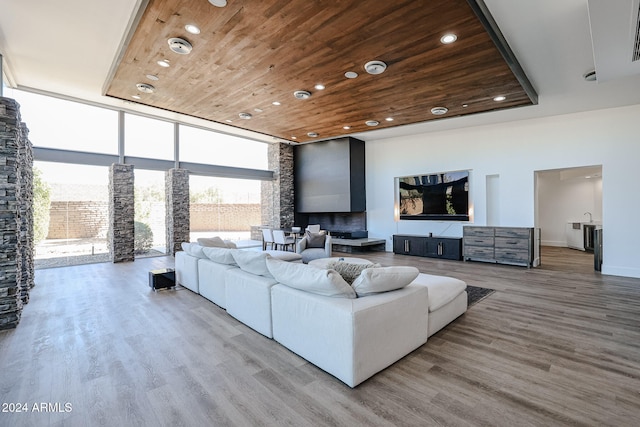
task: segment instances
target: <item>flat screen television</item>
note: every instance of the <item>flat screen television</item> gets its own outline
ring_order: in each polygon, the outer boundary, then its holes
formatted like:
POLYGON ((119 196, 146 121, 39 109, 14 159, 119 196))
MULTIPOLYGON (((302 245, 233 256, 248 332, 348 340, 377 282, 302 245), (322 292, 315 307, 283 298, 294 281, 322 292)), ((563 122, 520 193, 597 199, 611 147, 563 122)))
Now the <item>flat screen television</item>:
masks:
POLYGON ((432 220, 469 221, 469 170, 457 171, 410 176, 398 178, 399 219, 404 220, 432 220))

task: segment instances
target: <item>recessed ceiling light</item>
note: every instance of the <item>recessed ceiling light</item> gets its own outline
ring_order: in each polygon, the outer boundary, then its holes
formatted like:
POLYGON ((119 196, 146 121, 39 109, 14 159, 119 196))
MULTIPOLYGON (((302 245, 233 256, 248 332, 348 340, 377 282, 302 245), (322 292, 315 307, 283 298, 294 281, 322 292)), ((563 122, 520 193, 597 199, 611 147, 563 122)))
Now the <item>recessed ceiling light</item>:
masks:
POLYGON ((587 73, 583 76, 584 80, 590 82, 596 81, 597 79, 596 71, 594 70, 587 73))
POLYGON ((502 96, 497 96, 493 98, 494 101, 499 102, 506 100, 506 96, 504 96, 500 95, 502 96))
POLYGON ((185 30, 190 33, 195 35, 200 34, 201 31, 200 28, 193 24, 188 24, 186 25, 185 26, 185 30))
POLYGON ((133 95, 131 96, 133 99, 140 100, 141 98, 141 96, 137 95, 133 95))
POLYGON ((325 85, 321 84, 316 84, 315 87, 316 90, 323 90, 325 89, 325 85))
POLYGON ((395 119, 392 117, 387 117, 385 120, 389 122, 393 121, 395 119))
POLYGON ((319 136, 319 134, 315 132, 311 132, 307 133, 307 136, 312 137, 314 138, 319 136))
POLYGON ((258 113, 264 112, 263 111, 263 110, 259 108, 254 108, 254 111, 258 113))
POLYGON ((278 101, 274 101, 273 103, 272 101, 272 105, 276 106, 280 106, 282 104, 278 101))
POLYGON ((180 38, 171 38, 167 41, 171 51, 183 55, 189 54, 192 50, 192 46, 187 40, 180 38))
POLYGON ((291 139, 295 139, 294 140, 298 138, 295 136, 291 136, 291 139))
POLYGON ((369 120, 364 123, 368 126, 373 126, 371 127, 379 125, 379 122, 375 120, 369 120))
POLYGON ((351 71, 349 71, 345 73, 345 77, 350 79, 354 79, 358 77, 358 73, 351 71))
POLYGON ((458 36, 452 33, 449 33, 444 35, 440 38, 441 43, 446 44, 450 44, 456 41, 458 36))
POLYGON ((372 61, 369 61, 363 66, 367 73, 374 75, 382 74, 385 70, 386 70, 387 66, 384 62, 376 60, 372 61))
POLYGON ((464 108, 467 108, 468 106, 468 104, 462 104, 463 109, 464 108))
POLYGON ((241 112, 240 114, 239 112, 239 117, 242 119, 248 120, 252 118, 252 114, 245 112, 241 112))
POLYGON ((165 60, 161 60, 157 61, 157 64, 160 66, 165 68, 170 67, 170 61, 167 59, 163 59, 165 60))
POLYGON ((154 81, 158 81, 159 79, 160 78, 156 75, 148 74, 145 76, 150 80, 154 81))
POLYGON ((230 119, 226 119, 225 121, 231 123, 234 121, 230 119))
POLYGON ((348 130, 352 128, 349 126, 343 126, 343 129, 348 130))
POLYGON ((299 99, 304 100, 310 98, 311 94, 310 92, 302 90, 298 90, 293 93, 293 94, 296 99, 299 99))
POLYGON ((210 1, 208 2, 217 7, 224 7, 227 5, 227 1, 225 0, 208 0, 210 1))
POLYGON ((149 94, 154 92, 155 91, 155 87, 152 85, 145 83, 137 83, 136 86, 139 91, 144 93, 148 93, 149 94))
POLYGON ((434 115, 443 115, 447 113, 448 111, 449 110, 445 107, 435 107, 431 109, 431 113, 434 115))

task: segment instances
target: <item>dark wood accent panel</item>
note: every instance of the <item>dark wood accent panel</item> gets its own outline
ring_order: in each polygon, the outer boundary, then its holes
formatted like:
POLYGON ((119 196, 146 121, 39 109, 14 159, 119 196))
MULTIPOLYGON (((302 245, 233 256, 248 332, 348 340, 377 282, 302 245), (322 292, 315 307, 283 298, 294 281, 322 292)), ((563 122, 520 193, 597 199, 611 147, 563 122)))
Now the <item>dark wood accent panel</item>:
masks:
POLYGON ((111 80, 105 85, 105 95, 189 115, 298 142, 314 141, 307 132, 316 132, 324 139, 370 130, 366 120, 378 120, 380 128, 535 104, 538 98, 514 56, 505 56, 506 40, 496 35, 489 12, 478 0, 451 0, 442 2, 357 0, 326 2, 302 0, 233 0, 224 8, 214 7, 204 0, 150 0, 126 45, 111 80), (191 54, 181 55, 169 51, 167 40, 173 37, 182 37, 194 45, 191 54), (363 65, 370 60, 383 60, 389 67, 382 75, 369 75, 363 65), (451 45, 442 45, 439 37, 448 32, 455 32, 459 39, 451 45), (151 83, 157 89, 151 94, 138 93, 135 84, 151 83), (312 92, 311 99, 297 101, 292 94, 296 89, 312 92), (436 106, 446 107, 450 111, 443 116, 434 116, 429 111, 436 106), (185 24, 196 24, 202 29, 199 35, 186 33, 185 24), (242 120, 237 115, 242 112, 254 114, 252 120, 242 120), (343 74, 348 71, 358 72, 358 79, 347 79, 343 74), (170 68, 158 67, 157 60, 170 60, 170 68), (497 94, 507 96, 503 102, 492 101, 497 94), (314 90, 315 83, 325 84, 326 90, 314 90), (150 73, 160 79, 154 82, 147 78, 150 73), (273 101, 281 102, 280 106, 271 105, 273 101), (137 93, 141 100, 131 99, 137 93))

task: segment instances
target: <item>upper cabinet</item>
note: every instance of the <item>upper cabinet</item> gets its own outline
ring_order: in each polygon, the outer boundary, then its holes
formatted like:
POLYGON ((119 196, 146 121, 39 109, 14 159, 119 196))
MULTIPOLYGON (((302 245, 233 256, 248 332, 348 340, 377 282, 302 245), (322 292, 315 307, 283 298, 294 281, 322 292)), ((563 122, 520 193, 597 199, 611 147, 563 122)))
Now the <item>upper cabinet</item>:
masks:
POLYGON ((348 136, 332 140, 295 146, 294 151, 294 178, 296 213, 321 213, 364 212, 366 208, 365 179, 365 142, 348 136))

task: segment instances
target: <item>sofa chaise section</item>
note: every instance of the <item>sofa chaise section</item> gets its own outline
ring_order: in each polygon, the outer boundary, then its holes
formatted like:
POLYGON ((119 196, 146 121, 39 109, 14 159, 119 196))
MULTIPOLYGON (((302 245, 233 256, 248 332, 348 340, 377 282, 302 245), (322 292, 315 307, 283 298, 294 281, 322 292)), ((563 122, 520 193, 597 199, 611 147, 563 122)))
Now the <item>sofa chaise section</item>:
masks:
POLYGON ((428 293, 425 287, 413 285, 397 290, 355 299, 339 298, 318 295, 279 284, 271 289, 273 338, 278 342, 303 358, 336 377, 352 388, 403 357, 427 341, 428 303, 428 293))

